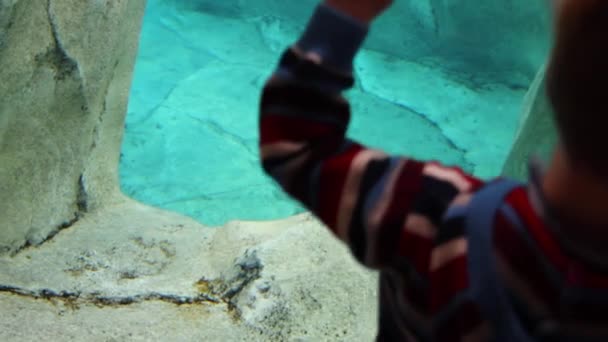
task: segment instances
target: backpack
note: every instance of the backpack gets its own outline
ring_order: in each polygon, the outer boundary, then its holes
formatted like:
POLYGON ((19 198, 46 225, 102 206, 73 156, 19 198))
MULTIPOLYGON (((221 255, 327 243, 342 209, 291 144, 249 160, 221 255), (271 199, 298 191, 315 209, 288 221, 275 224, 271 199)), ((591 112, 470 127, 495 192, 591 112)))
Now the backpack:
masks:
POLYGON ((495 266, 495 257, 492 243, 494 220, 503 203, 506 196, 522 183, 507 179, 498 179, 487 184, 474 195, 467 209, 465 220, 465 229, 468 239, 468 267, 470 284, 469 295, 478 306, 482 315, 492 326, 494 333, 494 342, 530 342, 535 341, 523 327, 512 306, 507 296, 506 290, 500 281, 495 266))

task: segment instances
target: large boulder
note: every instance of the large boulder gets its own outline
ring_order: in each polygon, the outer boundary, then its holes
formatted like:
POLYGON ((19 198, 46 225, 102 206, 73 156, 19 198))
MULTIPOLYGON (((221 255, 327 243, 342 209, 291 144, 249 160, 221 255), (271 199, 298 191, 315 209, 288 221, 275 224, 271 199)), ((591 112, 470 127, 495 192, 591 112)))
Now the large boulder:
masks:
POLYGON ((552 114, 552 109, 547 97, 545 89, 545 69, 541 68, 530 88, 526 96, 523 104, 519 127, 512 147, 503 168, 503 175, 511 177, 520 180, 526 180, 528 175, 528 170, 527 168, 529 159, 532 155, 536 155, 542 159, 548 160, 556 144, 558 137, 552 114))
POLYGON ((119 193, 117 171, 125 112, 145 1, 133 0, 112 1, 30 0, 1 0, 0 5, 0 116, 0 253, 12 253, 27 244, 39 244, 60 229, 71 225, 81 217, 82 213, 112 203, 112 197, 119 193))

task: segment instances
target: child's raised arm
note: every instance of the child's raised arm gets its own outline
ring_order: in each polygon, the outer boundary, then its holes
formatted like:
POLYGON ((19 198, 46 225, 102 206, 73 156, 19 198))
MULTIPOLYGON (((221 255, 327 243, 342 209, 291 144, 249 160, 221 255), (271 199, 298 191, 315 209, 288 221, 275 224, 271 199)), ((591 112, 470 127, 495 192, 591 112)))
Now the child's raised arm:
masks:
POLYGON ((390 156, 380 151, 368 148, 345 137, 351 114, 349 104, 341 93, 353 86, 352 61, 367 33, 367 25, 326 5, 320 5, 301 39, 283 54, 278 68, 264 87, 260 111, 260 151, 264 168, 289 194, 307 207, 330 228, 338 237, 349 245, 357 259, 367 266, 376 268, 402 267, 404 263, 413 264, 419 272, 426 274, 429 270, 433 250, 438 251, 435 259, 438 267, 463 254, 464 243, 442 244, 454 242, 462 232, 445 232, 445 239, 436 227, 449 204, 459 195, 474 190, 482 182, 465 174, 458 168, 449 168, 436 163, 426 163, 404 157, 390 156))

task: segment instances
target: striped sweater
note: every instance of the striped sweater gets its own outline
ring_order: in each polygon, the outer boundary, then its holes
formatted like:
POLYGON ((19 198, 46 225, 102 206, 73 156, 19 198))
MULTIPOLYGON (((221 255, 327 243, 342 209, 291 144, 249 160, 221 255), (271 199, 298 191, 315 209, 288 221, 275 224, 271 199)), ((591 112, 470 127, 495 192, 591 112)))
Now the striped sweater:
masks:
MULTIPOLYGON (((264 170, 279 183, 288 194, 308 208, 341 240, 349 246, 355 258, 364 265, 380 272, 379 341, 487 341, 492 330, 475 303, 465 296, 469 283, 467 268, 468 245, 463 215, 445 215, 450 209, 467 206, 471 198, 485 183, 455 167, 445 166, 438 162, 417 160, 403 156, 392 156, 345 137, 352 112, 342 93, 353 86, 352 60, 367 34, 367 27, 328 7, 320 5, 300 40, 282 54, 278 67, 264 86, 260 106, 260 153, 264 170)), ((506 210, 496 214, 494 228, 494 249, 497 259, 496 268, 523 325, 532 335, 554 330, 581 341, 598 339, 607 341, 608 276, 574 252, 566 252, 557 236, 555 227, 548 224, 549 214, 539 186, 540 171, 532 168, 531 182, 512 191, 505 199, 506 210)))

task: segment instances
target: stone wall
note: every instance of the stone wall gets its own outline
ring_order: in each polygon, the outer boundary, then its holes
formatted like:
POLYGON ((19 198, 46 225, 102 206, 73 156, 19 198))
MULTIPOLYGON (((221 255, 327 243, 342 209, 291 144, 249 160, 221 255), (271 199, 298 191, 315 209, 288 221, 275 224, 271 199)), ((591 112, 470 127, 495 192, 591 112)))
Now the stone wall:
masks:
POLYGON ((117 167, 131 76, 137 50, 140 27, 146 0, 1 0, 0 5, 0 130, 0 253, 14 252, 25 244, 39 244, 60 229, 72 225, 84 212, 112 203, 112 198, 118 194, 117 167))

